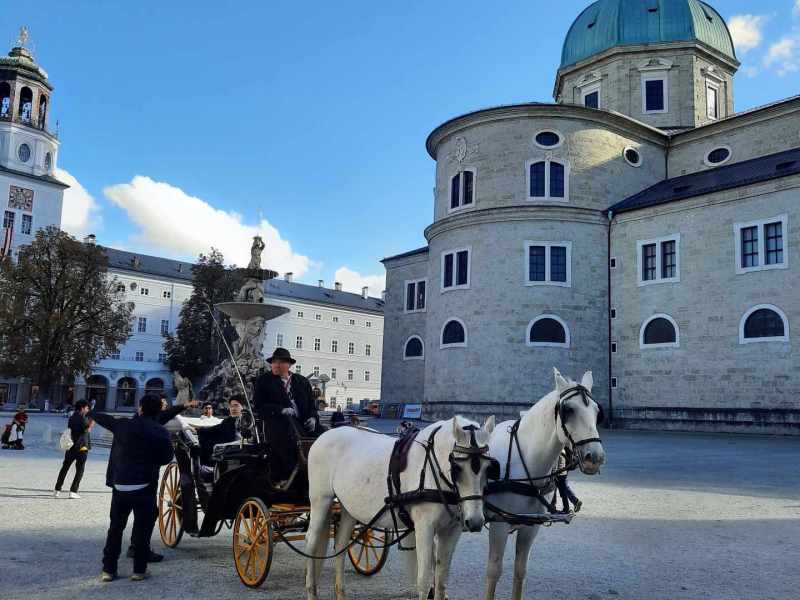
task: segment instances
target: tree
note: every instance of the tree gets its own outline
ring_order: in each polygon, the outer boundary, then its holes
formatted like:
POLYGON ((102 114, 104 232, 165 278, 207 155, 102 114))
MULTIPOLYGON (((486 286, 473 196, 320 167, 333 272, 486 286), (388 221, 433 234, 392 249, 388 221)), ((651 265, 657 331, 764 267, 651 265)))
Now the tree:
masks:
POLYGON ((77 374, 88 375, 95 362, 115 352, 130 337, 133 305, 124 301, 125 294, 118 281, 107 274, 107 258, 102 248, 92 244, 83 244, 54 226, 38 231, 32 244, 21 247, 16 263, 7 257, 0 262, 0 372, 10 377, 26 377, 39 386, 40 399, 50 399, 50 387, 55 383, 72 382, 77 374))
MULTIPOLYGON (((234 267, 225 268, 223 254, 213 247, 208 255, 201 254, 196 264, 192 267, 194 288, 191 296, 182 306, 175 336, 166 335, 165 350, 170 369, 179 371, 182 375, 196 381, 208 374, 227 354, 215 328, 209 308, 220 302, 232 301, 242 284, 242 277, 234 267)), ((236 335, 226 316, 216 315, 228 340, 236 335)))

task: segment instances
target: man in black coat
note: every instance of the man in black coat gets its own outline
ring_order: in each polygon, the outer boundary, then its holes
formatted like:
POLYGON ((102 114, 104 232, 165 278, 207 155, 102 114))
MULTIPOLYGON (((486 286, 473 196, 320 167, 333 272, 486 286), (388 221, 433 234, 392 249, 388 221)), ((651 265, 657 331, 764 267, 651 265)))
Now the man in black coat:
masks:
POLYGON ((323 430, 320 424, 316 402, 309 380, 298 373, 292 373, 291 368, 295 363, 288 350, 277 347, 273 354, 267 361, 271 367, 271 372, 263 374, 256 380, 254 388, 254 408, 265 424, 265 428, 276 459, 272 461, 273 477, 276 482, 287 479, 291 474, 297 462, 297 446, 295 428, 304 436, 319 436, 323 430), (290 426, 290 421, 294 422, 295 427, 290 426))
POLYGON ((116 576, 123 535, 130 513, 134 514, 132 541, 134 549, 134 569, 130 579, 137 581, 145 579, 149 549, 149 542, 157 515, 156 498, 159 469, 173 459, 173 449, 169 434, 157 421, 161 408, 161 402, 157 395, 147 394, 140 401, 139 414, 131 418, 118 418, 102 413, 90 413, 91 418, 113 434, 117 450, 113 458, 111 473, 113 488, 110 515, 110 525, 103 554, 103 570, 100 581, 112 581, 116 576))
POLYGON ((82 400, 77 402, 74 412, 68 421, 68 426, 73 444, 65 453, 64 459, 56 481, 54 495, 56 499, 60 497, 63 484, 71 465, 75 462, 75 474, 70 488, 69 497, 73 499, 81 498, 78 494, 80 484, 91 445, 90 438, 90 430, 93 424, 87 416, 89 412, 88 401, 82 400))

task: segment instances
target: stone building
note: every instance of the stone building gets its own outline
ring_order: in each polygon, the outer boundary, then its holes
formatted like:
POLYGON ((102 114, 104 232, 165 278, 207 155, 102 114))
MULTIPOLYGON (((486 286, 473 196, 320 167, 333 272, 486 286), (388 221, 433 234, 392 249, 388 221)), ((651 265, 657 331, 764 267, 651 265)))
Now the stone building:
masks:
POLYGON ((726 23, 712 7, 697 0, 598 0, 582 11, 566 35, 554 90, 555 104, 531 103, 474 111, 447 121, 431 133, 425 146, 436 163, 434 222, 424 230, 428 246, 384 259, 387 276, 382 401, 423 403, 424 415, 431 418, 459 413, 513 415, 552 389, 552 366, 576 378, 589 368, 594 372, 594 394, 618 426, 672 429, 800 432, 800 370, 794 328, 800 326, 800 255, 800 96, 736 114, 732 83, 739 64, 726 23))

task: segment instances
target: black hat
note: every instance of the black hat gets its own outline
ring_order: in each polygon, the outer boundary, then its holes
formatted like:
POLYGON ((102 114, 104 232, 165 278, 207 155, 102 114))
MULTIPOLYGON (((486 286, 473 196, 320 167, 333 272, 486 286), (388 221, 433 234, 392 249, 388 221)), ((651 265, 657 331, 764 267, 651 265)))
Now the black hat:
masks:
POLYGON ((286 348, 277 347, 271 357, 267 359, 267 362, 271 364, 274 360, 285 361, 289 362, 292 365, 296 363, 296 360, 292 358, 290 353, 286 348))

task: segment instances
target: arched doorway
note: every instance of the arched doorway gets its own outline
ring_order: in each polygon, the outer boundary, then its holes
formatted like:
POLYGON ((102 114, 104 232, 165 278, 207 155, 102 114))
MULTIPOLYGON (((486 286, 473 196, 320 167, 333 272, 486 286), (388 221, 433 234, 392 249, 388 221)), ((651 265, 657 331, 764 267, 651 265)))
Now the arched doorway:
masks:
POLYGON ((118 409, 135 408, 135 403, 137 387, 135 379, 128 377, 126 377, 119 380, 117 384, 117 389, 116 408, 118 409))
POLYGON ((11 89, 9 83, 3 81, 0 85, 0 118, 10 118, 12 113, 11 106, 11 89))
POLYGON ((32 114, 33 104, 33 92, 28 86, 21 88, 18 110, 19 119, 23 122, 30 122, 32 114))
POLYGON ((152 378, 147 381, 145 385, 144 394, 151 394, 160 395, 164 390, 164 381, 159 378, 152 378))
POLYGON ((108 387, 108 381, 104 376, 98 375, 93 375, 88 378, 86 382, 86 400, 91 404, 94 399, 95 403, 95 410, 102 411, 107 409, 108 387))

